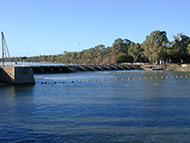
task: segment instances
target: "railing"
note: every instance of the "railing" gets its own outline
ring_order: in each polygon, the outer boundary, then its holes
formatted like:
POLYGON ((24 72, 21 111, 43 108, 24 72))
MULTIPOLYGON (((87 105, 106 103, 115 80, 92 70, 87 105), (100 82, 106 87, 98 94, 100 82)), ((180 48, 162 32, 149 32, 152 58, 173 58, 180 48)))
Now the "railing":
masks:
POLYGON ((4 65, 3 62, 0 62, 0 66, 30 66, 30 63, 20 62, 4 62, 4 65))

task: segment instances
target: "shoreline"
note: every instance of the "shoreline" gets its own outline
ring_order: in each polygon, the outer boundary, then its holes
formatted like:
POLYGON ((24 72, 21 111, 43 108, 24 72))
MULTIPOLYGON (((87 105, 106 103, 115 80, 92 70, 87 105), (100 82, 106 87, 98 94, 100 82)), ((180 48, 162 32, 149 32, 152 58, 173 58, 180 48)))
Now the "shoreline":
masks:
POLYGON ((190 72, 190 64, 164 64, 160 65, 150 64, 144 64, 144 65, 140 67, 144 70, 150 71, 157 70, 169 71, 180 72, 190 72))
POLYGON ((184 72, 190 72, 190 64, 163 64, 162 67, 163 70, 165 71, 169 71, 184 72))

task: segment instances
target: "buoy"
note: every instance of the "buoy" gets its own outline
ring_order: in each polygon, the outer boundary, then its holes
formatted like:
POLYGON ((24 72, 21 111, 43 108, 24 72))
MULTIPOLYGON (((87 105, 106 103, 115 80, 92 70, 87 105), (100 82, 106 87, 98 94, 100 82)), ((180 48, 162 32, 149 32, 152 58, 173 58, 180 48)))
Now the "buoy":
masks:
POLYGON ((130 78, 127 79, 130 80, 130 78))
POLYGON ((43 84, 43 82, 40 83, 43 84))
POLYGON ((186 74, 185 78, 189 77, 187 76, 186 74))
POLYGON ((153 77, 150 78, 153 79, 153 77))
POLYGON ((155 78, 158 79, 158 77, 155 78))
POLYGON ((104 81, 104 79, 101 80, 104 81))
POLYGON ((161 76, 161 80, 162 79, 165 77, 161 76))
POLYGON ((97 82, 96 78, 94 81, 97 82))
POLYGON ((111 79, 108 80, 111 81, 111 79))
POLYGON ((90 82, 90 80, 87 80, 87 82, 90 82))
POLYGON ((173 78, 173 76, 170 77, 173 78))
POLYGON ((80 83, 83 81, 79 80, 80 83))
POLYGON ((140 77, 140 79, 141 81, 142 77, 140 77))
POLYGON ((56 80, 54 83, 56 84, 56 80))
POLYGON ((168 76, 165 77, 168 78, 168 76))
POLYGON ((117 81, 119 79, 116 78, 115 80, 117 81))
POLYGON ((62 82, 65 83, 65 81, 62 82))
POLYGON ((147 79, 147 77, 144 78, 147 79))
POLYGON ((124 78, 123 78, 120 80, 124 80, 124 78))
POLYGON ((178 76, 175 77, 178 78, 178 76))
POLYGON ((74 81, 71 82, 74 83, 74 81))
POLYGON ((183 76, 180 77, 183 78, 183 76))
POLYGON ((46 84, 46 82, 43 83, 46 84))
POLYGON ((136 80, 136 78, 134 78, 132 79, 136 80))

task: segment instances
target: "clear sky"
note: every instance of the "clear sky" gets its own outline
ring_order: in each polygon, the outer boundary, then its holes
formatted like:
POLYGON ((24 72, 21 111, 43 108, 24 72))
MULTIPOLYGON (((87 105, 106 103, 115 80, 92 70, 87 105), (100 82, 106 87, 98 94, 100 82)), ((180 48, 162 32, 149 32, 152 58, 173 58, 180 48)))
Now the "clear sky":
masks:
POLYGON ((183 32, 184 35, 190 36, 190 0, 0 0, 0 30, 4 32, 10 53, 12 57, 17 56, 30 56, 47 55, 62 54, 64 50, 71 52, 91 48, 100 44, 104 44, 106 47, 112 45, 116 38, 128 39, 136 43, 142 43, 145 39, 152 31, 157 30, 166 31, 168 39, 171 41, 173 40, 173 35, 183 32))

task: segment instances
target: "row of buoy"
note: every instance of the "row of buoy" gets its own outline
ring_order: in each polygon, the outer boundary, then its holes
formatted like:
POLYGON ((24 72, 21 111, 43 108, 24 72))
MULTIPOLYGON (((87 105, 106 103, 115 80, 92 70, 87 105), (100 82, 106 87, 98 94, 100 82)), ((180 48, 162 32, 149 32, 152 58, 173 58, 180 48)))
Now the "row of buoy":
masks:
MULTIPOLYGON (((172 78, 181 78, 179 77, 183 78, 187 78, 189 76, 185 75, 186 76, 180 75, 182 76, 174 76, 168 77, 170 76, 164 76, 166 77, 162 76, 160 77, 162 79, 167 78, 165 79, 172 78)), ((142 78, 142 77, 139 78, 140 80, 145 79, 145 80, 150 79, 158 79, 159 77, 157 76, 155 77, 149 77, 151 78, 146 77, 142 78)), ((127 78, 127 80, 134 80, 138 79, 135 77, 133 78, 127 78)), ((41 82, 41 84, 47 84, 47 82, 41 82)), ((118 81, 120 79, 116 78, 115 77, 115 81, 118 81)), ((94 82, 97 82, 99 80, 95 79, 94 82)), ((83 80, 79 80, 79 83, 83 82, 81 81, 83 80)), ((87 82, 90 82, 92 80, 87 80, 87 82)), ((124 79, 125 78, 121 78, 122 82, 124 79)), ((56 81, 55 80, 54 84, 58 83, 56 81)), ((108 79, 108 81, 113 81, 110 79, 108 79)), ((102 79, 102 81, 105 81, 105 79, 102 79)), ((71 83, 74 83, 74 81, 71 81, 71 83)), ((63 83, 66 83, 64 80, 63 83)))

